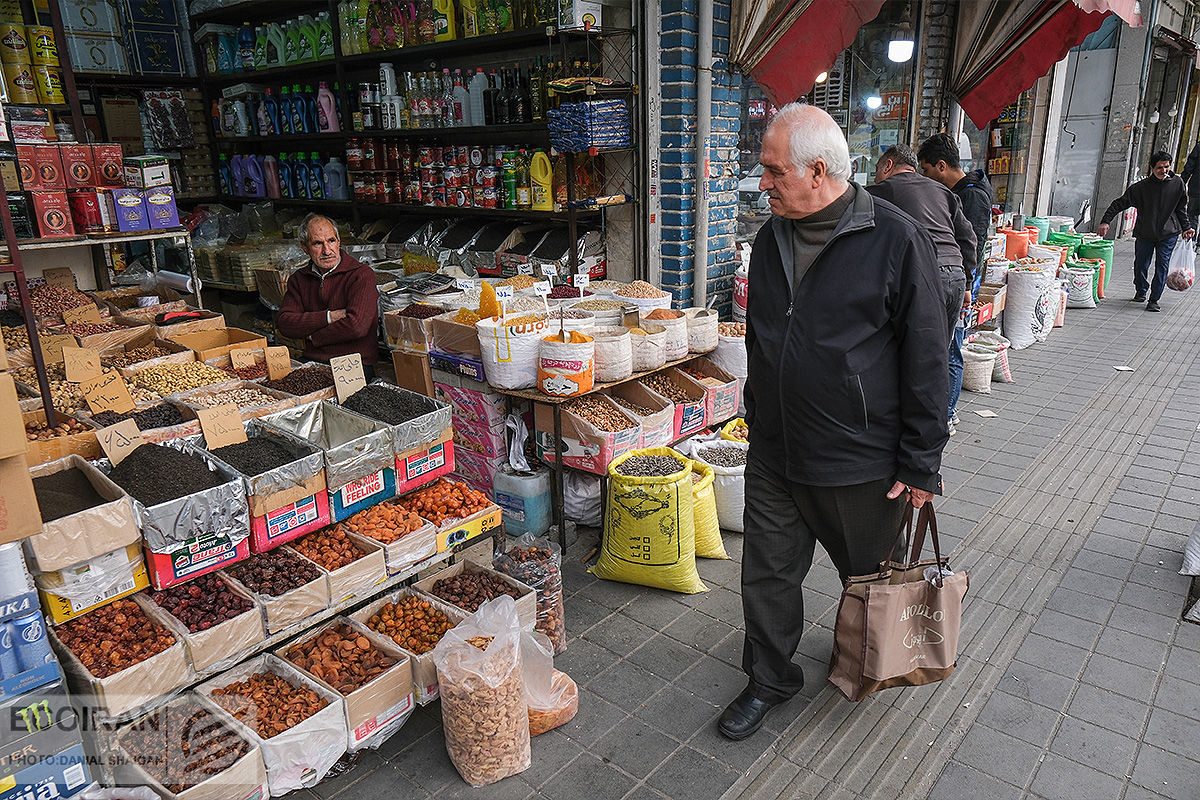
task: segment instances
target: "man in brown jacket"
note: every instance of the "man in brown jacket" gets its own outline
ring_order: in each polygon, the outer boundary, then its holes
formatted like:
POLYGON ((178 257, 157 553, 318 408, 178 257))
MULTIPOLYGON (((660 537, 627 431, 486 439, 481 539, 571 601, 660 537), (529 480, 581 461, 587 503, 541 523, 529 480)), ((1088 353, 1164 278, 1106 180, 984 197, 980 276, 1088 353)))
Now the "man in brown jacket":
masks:
POLYGON ((326 363, 333 357, 360 353, 367 380, 372 379, 378 355, 377 333, 378 325, 378 292, 373 270, 341 250, 338 230, 331 219, 311 213, 300 225, 299 242, 311 257, 311 262, 291 276, 277 318, 278 329, 284 336, 306 339, 305 358, 326 363))

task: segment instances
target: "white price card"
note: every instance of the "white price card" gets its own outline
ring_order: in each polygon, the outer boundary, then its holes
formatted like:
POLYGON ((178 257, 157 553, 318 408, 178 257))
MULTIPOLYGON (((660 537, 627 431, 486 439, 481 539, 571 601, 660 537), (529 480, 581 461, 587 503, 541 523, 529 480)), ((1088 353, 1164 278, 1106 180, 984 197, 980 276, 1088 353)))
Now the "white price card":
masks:
POLYGON ((550 281, 542 281, 535 283, 533 287, 535 294, 545 297, 551 293, 552 289, 550 281))
POLYGON ((455 287, 460 290, 465 291, 473 290, 477 285, 474 280, 467 278, 457 278, 455 281, 455 287))
POLYGON ((981 417, 986 418, 995 418, 999 416, 996 412, 989 410, 976 410, 974 413, 981 417))
POLYGON ((577 288, 584 288, 590 285, 590 275, 581 273, 575 275, 573 278, 573 285, 577 288))
POLYGON ((514 295, 514 288, 510 285, 505 286, 496 286, 495 289, 496 296, 498 300, 511 300, 514 295))
POLYGON ((529 263, 523 263, 518 265, 517 270, 517 274, 529 275, 533 275, 534 273, 533 265, 529 263))
POLYGON ((361 356, 357 353, 332 358, 330 362, 333 375, 338 402, 342 403, 349 397, 366 385, 361 356))
POLYGON ((548 278, 552 278, 558 275, 557 267, 553 264, 541 264, 541 274, 548 278))

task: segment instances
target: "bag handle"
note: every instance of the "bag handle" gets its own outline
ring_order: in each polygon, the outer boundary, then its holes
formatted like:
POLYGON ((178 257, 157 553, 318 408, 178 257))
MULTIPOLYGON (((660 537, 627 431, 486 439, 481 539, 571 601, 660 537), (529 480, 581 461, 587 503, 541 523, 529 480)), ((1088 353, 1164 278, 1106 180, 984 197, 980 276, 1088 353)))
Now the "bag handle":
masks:
MULTIPOLYGON (((927 502, 920 508, 916 522, 916 528, 908 561, 909 567, 919 561, 927 529, 933 545, 935 556, 935 560, 939 573, 937 584, 940 588, 941 580, 940 572, 942 563, 935 511, 931 502, 927 502)), ((911 505, 907 516, 911 517, 911 505)))
MULTIPOLYGON (((897 542, 903 540, 903 551, 906 555, 909 551, 911 542, 914 517, 914 509, 910 503, 905 502, 905 509, 900 522, 896 538, 897 542)), ((881 566, 881 571, 887 564, 886 560, 881 566)), ((888 560, 890 561, 892 557, 890 553, 888 560)), ((893 546, 893 552, 897 549, 893 546)))

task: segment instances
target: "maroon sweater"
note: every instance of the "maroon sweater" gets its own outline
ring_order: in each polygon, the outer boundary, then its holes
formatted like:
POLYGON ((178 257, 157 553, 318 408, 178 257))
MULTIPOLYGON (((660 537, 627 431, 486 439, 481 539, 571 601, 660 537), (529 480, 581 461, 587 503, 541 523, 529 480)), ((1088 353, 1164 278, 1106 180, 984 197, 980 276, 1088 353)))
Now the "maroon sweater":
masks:
POLYGON ((278 330, 285 336, 307 340, 304 358, 325 362, 337 356, 360 352, 364 366, 376 364, 378 357, 378 292, 374 274, 370 268, 343 252, 338 266, 322 278, 311 263, 291 276, 277 318, 278 330), (345 309, 348 316, 331 324, 327 322, 327 311, 345 309))

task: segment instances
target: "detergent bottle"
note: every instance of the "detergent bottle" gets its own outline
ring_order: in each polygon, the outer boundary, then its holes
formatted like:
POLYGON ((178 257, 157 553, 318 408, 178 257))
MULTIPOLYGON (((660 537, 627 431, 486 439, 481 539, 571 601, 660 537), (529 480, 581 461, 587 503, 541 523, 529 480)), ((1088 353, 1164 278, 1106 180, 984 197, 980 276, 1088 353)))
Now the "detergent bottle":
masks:
POLYGON ((435 30, 434 41, 450 41, 457 38, 457 32, 456 15, 453 0, 432 0, 434 23, 435 30))
POLYGON ((222 138, 223 134, 222 115, 221 105, 219 100, 214 99, 211 106, 210 113, 210 117, 213 128, 213 133, 216 138, 222 138))
POLYGON ((540 148, 535 151, 530 164, 530 173, 532 184, 532 211, 553 211, 553 167, 547 154, 540 148))
POLYGON ((266 48, 266 66, 271 67, 283 66, 286 62, 286 34, 284 26, 280 23, 274 21, 266 26, 267 43, 266 48))
POLYGON ((337 156, 330 158, 324 169, 325 191, 325 198, 331 200, 349 200, 346 166, 341 161, 337 156))
POLYGON ((300 16, 298 23, 300 34, 298 53, 300 61, 305 62, 316 60, 319 56, 320 50, 320 34, 318 24, 312 16, 307 14, 300 16))
POLYGON ((254 53, 254 69, 258 70, 268 67, 267 58, 268 41, 265 26, 260 25, 255 28, 254 53))
POLYGON ((294 157, 292 163, 293 177, 293 196, 297 199, 309 199, 309 165, 302 153, 297 152, 294 157))
POLYGON ((324 11, 317 14, 316 21, 318 36, 318 49, 317 58, 322 59, 328 59, 333 57, 334 53, 334 49, 333 45, 334 37, 331 17, 328 11, 324 11))
POLYGON ((298 19, 292 19, 287 22, 284 29, 285 37, 284 62, 288 64, 298 63, 301 59, 301 35, 299 21, 298 19))
POLYGON ((264 186, 267 198, 276 199, 281 198, 279 167, 277 159, 274 156, 266 155, 263 160, 264 186))
POLYGON ((462 36, 465 38, 475 37, 481 35, 482 31, 482 18, 480 10, 480 6, 481 0, 460 0, 460 5, 462 13, 462 36))
POLYGON ((266 196, 265 187, 265 180, 263 164, 263 157, 259 155, 246 155, 243 160, 244 175, 243 180, 243 194, 248 197, 261 198, 266 196))
POLYGON ((306 121, 307 110, 307 106, 298 84, 292 86, 289 114, 291 120, 290 124, 292 133, 295 134, 307 133, 311 132, 306 121))
POLYGON ((317 132, 340 132, 336 100, 325 81, 320 81, 316 100, 317 120, 317 132))
POLYGON ((310 199, 325 199, 325 186, 324 169, 319 159, 319 154, 314 152, 310 154, 308 184, 308 194, 310 199))
POLYGON ((342 55, 350 55, 357 54, 357 41, 355 33, 356 20, 353 15, 356 4, 350 0, 341 0, 338 5, 339 31, 341 49, 342 55))
POLYGON ((233 103, 234 135, 238 137, 243 137, 251 135, 251 117, 249 108, 245 99, 239 96, 233 103))
POLYGON ((245 178, 245 172, 244 159, 247 157, 240 154, 236 154, 231 158, 229 162, 230 184, 233 196, 238 197, 243 196, 243 189, 245 178))
POLYGON ((263 135, 277 135, 281 133, 279 102, 273 95, 271 89, 267 88, 264 95, 260 113, 265 112, 267 119, 267 123, 263 128, 263 135))
POLYGON ((218 171, 221 196, 229 197, 233 195, 232 186, 232 177, 227 155, 222 152, 219 156, 218 171))
POLYGON ((279 157, 278 168, 278 174, 279 188, 282 198, 294 198, 293 185, 293 173, 291 161, 286 153, 281 153, 279 157))
POLYGON ((367 25, 370 8, 369 0, 352 0, 356 4, 355 17, 355 33, 357 44, 357 53, 363 53, 371 52, 368 41, 367 25))

